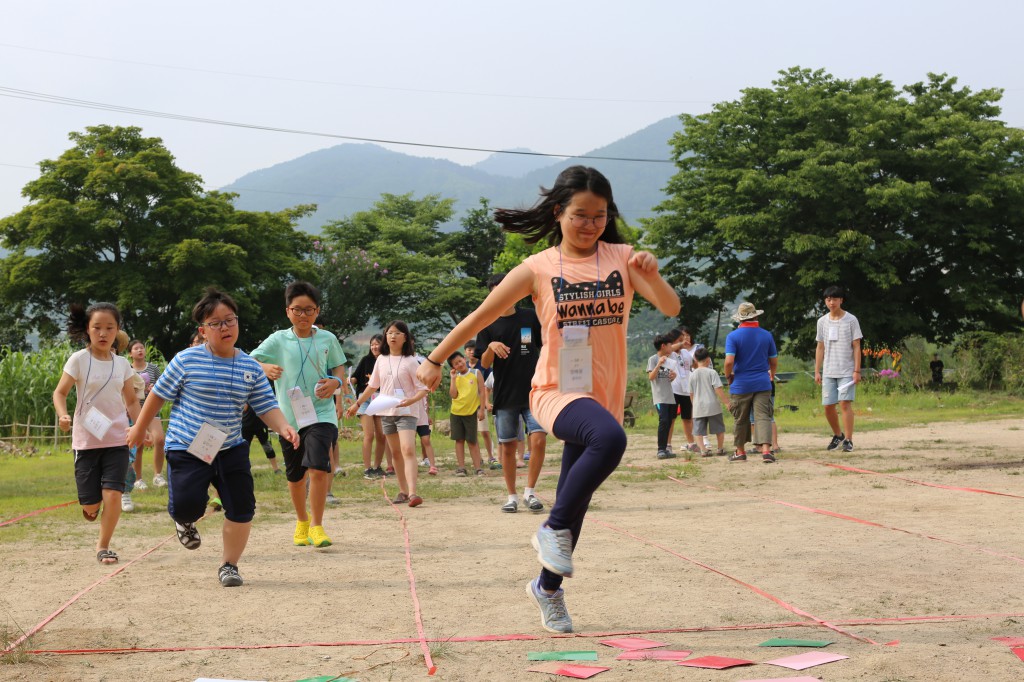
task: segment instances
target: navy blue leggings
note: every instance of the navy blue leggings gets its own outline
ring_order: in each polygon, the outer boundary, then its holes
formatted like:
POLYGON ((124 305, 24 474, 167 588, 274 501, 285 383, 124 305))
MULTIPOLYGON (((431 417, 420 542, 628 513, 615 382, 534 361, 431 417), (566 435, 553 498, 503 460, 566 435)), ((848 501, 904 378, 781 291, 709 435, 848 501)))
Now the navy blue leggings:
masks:
MULTIPOLYGON (((555 501, 546 524, 556 530, 568 528, 572 533, 572 544, 575 548, 593 494, 605 479, 613 472, 620 462, 626 447, 626 435, 622 427, 610 413, 593 399, 585 398, 571 402, 557 417, 553 426, 553 434, 564 442, 560 473, 555 501)), ((541 588, 552 591, 560 587, 563 577, 542 568, 539 581, 541 588)))

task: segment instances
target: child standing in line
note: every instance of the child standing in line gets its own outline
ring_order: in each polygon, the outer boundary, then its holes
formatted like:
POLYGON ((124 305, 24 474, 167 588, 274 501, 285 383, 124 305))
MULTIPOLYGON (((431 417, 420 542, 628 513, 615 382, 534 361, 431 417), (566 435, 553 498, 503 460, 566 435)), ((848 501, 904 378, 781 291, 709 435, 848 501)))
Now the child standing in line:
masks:
POLYGON ((166 401, 173 401, 166 437, 166 459, 168 466, 168 513, 174 521, 178 539, 186 549, 195 550, 201 545, 201 537, 195 524, 205 513, 210 483, 216 488, 224 509, 222 564, 218 572, 219 582, 226 587, 240 586, 244 582, 238 571, 238 563, 248 541, 256 503, 249 459, 249 445, 241 436, 242 411, 246 404, 271 428, 297 448, 300 438, 282 414, 260 365, 248 355, 234 347, 239 333, 238 307, 231 297, 211 287, 193 308, 192 317, 205 337, 205 343, 184 350, 175 355, 153 387, 137 420, 127 436, 129 445, 135 446, 142 442, 150 423, 166 401))
POLYGON ((672 384, 678 376, 678 366, 673 356, 671 342, 667 336, 658 333, 652 341, 657 352, 648 359, 647 370, 652 392, 652 399, 657 409, 659 418, 657 436, 657 459, 667 459, 675 457, 675 454, 667 449, 670 429, 676 415, 676 402, 672 384))
POLYGON ((109 545, 121 514, 121 503, 130 454, 125 434, 128 427, 128 418, 139 420, 140 407, 130 380, 134 373, 128 361, 116 353, 114 345, 121 323, 120 311, 112 303, 97 303, 85 309, 77 305, 71 307, 67 331, 72 339, 86 342, 86 347, 72 354, 64 366, 62 375, 53 393, 53 402, 61 431, 72 431, 76 486, 83 515, 87 521, 95 521, 103 508, 96 548, 97 561, 102 564, 116 564, 119 558, 109 545), (68 396, 73 385, 76 389, 77 399, 74 420, 67 410, 68 396))
MULTIPOLYGON (((702 345, 694 353, 693 357, 699 367, 691 372, 689 383, 693 405, 694 434, 701 437, 713 434, 717 437, 718 455, 725 455, 724 445, 725 429, 723 414, 723 405, 728 406, 728 401, 718 373, 710 367, 711 360, 708 351, 702 345)), ((705 446, 699 451, 702 457, 712 457, 711 449, 705 446)), ((698 444, 703 444, 705 439, 700 437, 698 444)))
POLYGON ((541 198, 530 210, 496 210, 495 219, 506 231, 522 234, 528 244, 547 238, 553 246, 524 260, 434 349, 418 372, 425 385, 435 389, 440 380, 441 361, 521 299, 531 295, 543 329, 543 344, 531 387, 530 410, 541 427, 565 443, 555 504, 532 540, 543 568, 539 577, 527 583, 527 592, 540 611, 542 627, 553 632, 572 632, 573 625, 565 605, 562 579, 574 575, 572 556, 593 494, 619 463, 626 447, 626 436, 621 424, 626 384, 626 337, 633 292, 637 292, 668 317, 679 313, 679 296, 659 274, 657 259, 649 252, 634 252, 618 232, 618 212, 608 180, 594 168, 574 166, 561 171, 552 189, 542 190, 541 198))
POLYGON ((293 545, 327 547, 333 543, 323 528, 323 516, 334 473, 330 452, 338 437, 338 422, 333 394, 344 384, 346 357, 338 340, 331 332, 313 327, 320 310, 320 291, 309 282, 295 281, 285 289, 286 314, 293 327, 274 332, 252 352, 252 357, 260 363, 269 378, 274 381, 277 401, 289 423, 301 436, 301 444, 294 449, 286 439, 281 440, 287 482, 296 517, 293 545), (309 478, 309 509, 307 514, 307 471, 309 478))
POLYGON ((477 437, 477 422, 486 417, 484 410, 485 397, 484 380, 480 371, 476 369, 470 369, 463 354, 457 351, 447 359, 451 369, 449 393, 452 399, 450 415, 451 437, 455 442, 455 452, 457 464, 456 476, 466 476, 464 449, 468 442, 473 465, 477 476, 484 475, 477 437))
POLYGON ((417 368, 421 365, 415 360, 413 343, 407 323, 395 319, 385 329, 386 343, 377 359, 366 388, 345 413, 350 417, 357 413, 358 407, 379 389, 382 397, 387 396, 398 399, 396 406, 381 411, 383 431, 392 451, 400 491, 393 501, 396 504, 406 503, 411 507, 417 507, 424 501, 416 492, 418 471, 415 447, 416 430, 423 408, 423 399, 427 393, 427 388, 417 377, 417 368))

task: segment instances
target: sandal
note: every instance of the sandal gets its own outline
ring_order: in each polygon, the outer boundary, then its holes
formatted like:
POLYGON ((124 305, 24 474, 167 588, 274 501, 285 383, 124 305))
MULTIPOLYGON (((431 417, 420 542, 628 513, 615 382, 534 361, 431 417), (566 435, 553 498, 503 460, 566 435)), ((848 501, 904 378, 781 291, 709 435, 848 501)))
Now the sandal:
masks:
POLYGON ((428 471, 428 475, 434 476, 438 475, 438 470, 436 466, 431 466, 428 471))
POLYGON ((410 501, 409 495, 403 492, 399 492, 399 494, 391 501, 395 504, 402 504, 406 503, 410 501))
POLYGON ((97 552, 97 562, 104 565, 110 565, 118 563, 119 559, 117 553, 109 549, 104 549, 97 552))
POLYGON ((82 507, 82 512, 84 519, 90 522, 94 522, 99 516, 99 511, 92 514, 90 514, 82 507))

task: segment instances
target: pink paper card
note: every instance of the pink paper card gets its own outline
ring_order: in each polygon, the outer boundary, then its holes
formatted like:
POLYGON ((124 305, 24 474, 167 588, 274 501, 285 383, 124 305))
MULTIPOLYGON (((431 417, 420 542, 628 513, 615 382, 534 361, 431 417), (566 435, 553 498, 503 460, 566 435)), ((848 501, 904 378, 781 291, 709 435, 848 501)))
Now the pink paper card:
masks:
POLYGON ((992 640, 1005 644, 1011 647, 1024 647, 1024 637, 993 637, 992 640))
POLYGON ((677 651, 669 650, 635 650, 633 651, 627 651, 617 656, 615 660, 644 660, 667 661, 680 661, 685 659, 692 654, 692 651, 681 650, 677 651))
POLYGON ((754 661, 716 656, 705 656, 680 662, 676 665, 693 667, 717 669, 724 669, 732 667, 747 665, 753 665, 754 661))
POLYGON ((589 666, 572 664, 568 664, 557 662, 547 662, 525 669, 529 672, 538 672, 579 679, 587 679, 610 669, 609 667, 589 666))
POLYGON ((741 682, 820 682, 820 678, 808 676, 803 676, 799 677, 775 678, 750 679, 739 681, 741 682))
POLYGON ((658 642, 643 638, 629 637, 599 641, 599 643, 610 647, 623 649, 631 651, 656 648, 666 646, 666 643, 658 642))
POLYGON ((814 651, 805 653, 764 662, 767 664, 789 668, 795 670, 800 670, 848 658, 848 656, 820 651, 814 651))

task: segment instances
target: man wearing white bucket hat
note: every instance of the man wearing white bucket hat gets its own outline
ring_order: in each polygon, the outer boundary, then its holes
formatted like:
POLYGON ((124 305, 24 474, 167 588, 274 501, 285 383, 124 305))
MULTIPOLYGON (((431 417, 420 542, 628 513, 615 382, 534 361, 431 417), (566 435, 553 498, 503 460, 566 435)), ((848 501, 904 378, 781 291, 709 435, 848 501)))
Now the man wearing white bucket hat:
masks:
POLYGON ((772 463, 776 461, 771 451, 771 424, 773 413, 771 390, 777 365, 777 349, 772 333, 760 328, 758 318, 765 311, 757 309, 751 302, 742 302, 733 317, 740 326, 726 337, 726 353, 724 369, 730 392, 730 411, 735 419, 734 432, 735 453, 729 458, 731 462, 746 462, 745 444, 750 441, 761 448, 763 463, 772 463), (751 435, 751 411, 754 416, 754 427, 751 435))

